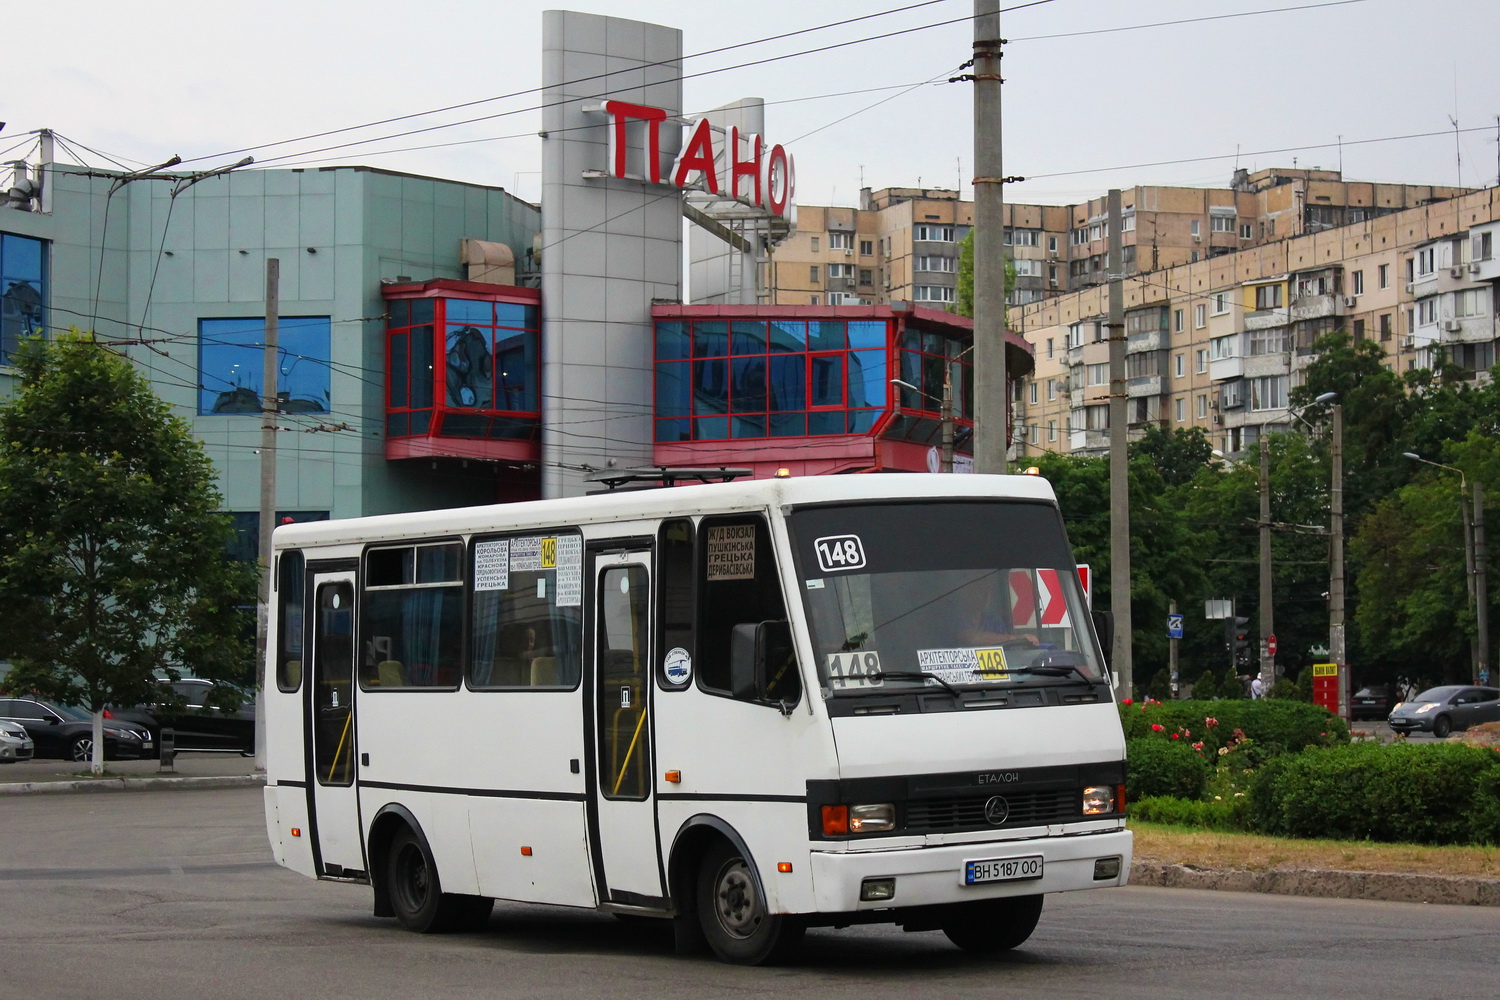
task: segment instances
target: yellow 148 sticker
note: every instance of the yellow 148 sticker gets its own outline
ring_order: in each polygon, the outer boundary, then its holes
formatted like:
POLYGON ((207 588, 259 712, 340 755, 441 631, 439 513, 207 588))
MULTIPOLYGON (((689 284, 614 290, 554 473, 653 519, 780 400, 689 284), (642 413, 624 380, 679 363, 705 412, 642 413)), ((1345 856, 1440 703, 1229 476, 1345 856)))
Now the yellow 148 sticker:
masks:
POLYGON ((556 568, 557 552, 557 545, 558 541, 556 537, 543 537, 541 541, 541 568, 552 569, 556 568))
POLYGON ((1004 650, 1000 648, 975 649, 976 661, 975 674, 981 678, 1005 681, 1010 680, 1004 650))

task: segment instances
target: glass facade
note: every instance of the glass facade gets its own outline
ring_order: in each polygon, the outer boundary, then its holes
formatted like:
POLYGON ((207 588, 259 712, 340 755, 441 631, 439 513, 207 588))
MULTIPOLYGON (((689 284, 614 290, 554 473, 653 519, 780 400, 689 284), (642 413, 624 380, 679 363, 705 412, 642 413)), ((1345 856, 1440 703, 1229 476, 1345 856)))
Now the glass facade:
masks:
POLYGON ((477 439, 536 440, 540 429, 540 316, 536 303, 454 293, 435 297, 391 298, 387 304, 387 437, 434 436, 477 439))
POLYGON ((44 241, 17 235, 0 233, 0 365, 11 365, 22 338, 39 334, 45 329, 44 315, 46 298, 45 268, 46 257, 44 241))
MULTIPOLYGON (((262 412, 265 330, 263 317, 199 320, 199 414, 258 414, 262 412)), ((280 361, 277 377, 277 392, 282 413, 327 413, 331 410, 330 387, 330 318, 326 317, 281 317, 278 322, 277 348, 280 361)))

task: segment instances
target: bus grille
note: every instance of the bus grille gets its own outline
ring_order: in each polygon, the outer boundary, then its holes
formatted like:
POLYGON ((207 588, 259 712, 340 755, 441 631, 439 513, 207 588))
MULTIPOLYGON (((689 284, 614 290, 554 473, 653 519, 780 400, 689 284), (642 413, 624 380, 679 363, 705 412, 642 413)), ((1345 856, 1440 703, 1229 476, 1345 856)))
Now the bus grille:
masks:
MULTIPOLYGON (((985 818, 985 806, 991 795, 915 800, 907 802, 905 827, 908 832, 978 830, 996 828, 985 818)), ((1078 792, 1069 790, 1034 792, 1013 792, 1002 795, 1009 808, 1007 817, 1000 827, 1030 826, 1072 821, 1081 818, 1081 800, 1078 792)))

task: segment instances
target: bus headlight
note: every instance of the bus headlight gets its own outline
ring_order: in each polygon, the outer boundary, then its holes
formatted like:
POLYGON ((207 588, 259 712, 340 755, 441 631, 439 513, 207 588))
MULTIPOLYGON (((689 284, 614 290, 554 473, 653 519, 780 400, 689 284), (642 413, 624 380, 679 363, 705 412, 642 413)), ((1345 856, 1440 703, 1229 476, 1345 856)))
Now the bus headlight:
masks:
POLYGON ((1115 789, 1111 786, 1092 786, 1084 789, 1082 795, 1082 811, 1084 815, 1101 815, 1116 812, 1115 799, 1115 789))
POLYGON ((852 834, 883 832, 894 829, 895 809, 892 803, 851 805, 849 809, 849 827, 852 834))

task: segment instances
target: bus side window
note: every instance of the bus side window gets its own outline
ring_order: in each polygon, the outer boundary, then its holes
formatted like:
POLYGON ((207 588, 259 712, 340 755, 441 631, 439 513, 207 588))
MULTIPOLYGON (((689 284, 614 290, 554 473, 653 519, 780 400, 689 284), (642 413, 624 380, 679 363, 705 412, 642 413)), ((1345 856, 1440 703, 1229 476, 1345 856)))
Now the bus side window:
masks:
POLYGON ((305 566, 303 554, 299 551, 286 551, 279 556, 277 568, 277 592, 276 601, 277 615, 276 680, 279 690, 287 693, 300 689, 303 641, 305 566))
POLYGON ((682 518, 663 522, 658 535, 657 573, 658 595, 657 621, 660 633, 657 649, 657 684, 665 690, 686 689, 695 658, 694 573, 694 528, 690 519, 682 518))
MULTIPOLYGON (((736 698, 730 667, 735 626, 770 621, 784 621, 787 617, 769 531, 764 519, 753 514, 706 518, 700 523, 697 572, 698 644, 695 671, 701 689, 736 698)), ((758 700, 753 691, 746 692, 742 684, 740 700, 758 700)))

